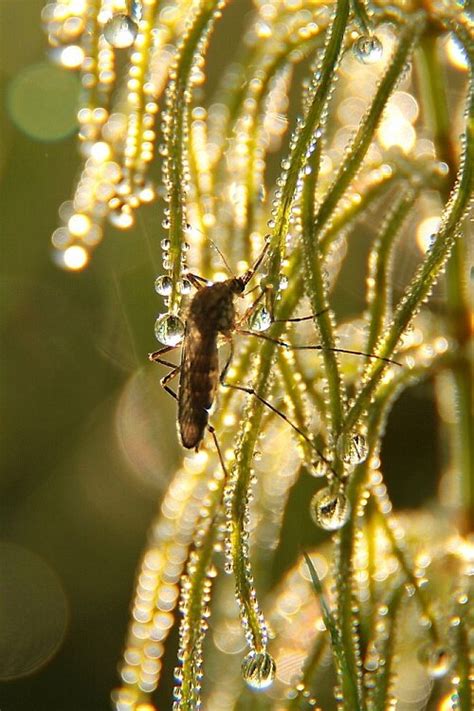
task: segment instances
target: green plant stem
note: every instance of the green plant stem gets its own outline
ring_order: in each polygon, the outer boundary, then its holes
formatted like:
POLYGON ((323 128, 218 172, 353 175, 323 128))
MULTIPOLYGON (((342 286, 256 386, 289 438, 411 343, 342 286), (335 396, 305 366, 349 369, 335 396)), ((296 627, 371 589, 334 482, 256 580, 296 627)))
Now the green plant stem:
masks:
POLYGON ((408 186, 398 196, 395 203, 376 240, 369 256, 369 282, 367 300, 369 320, 369 332, 366 350, 370 353, 374 353, 376 344, 383 331, 391 309, 390 299, 391 295, 391 277, 392 254, 396 239, 405 220, 416 199, 417 192, 408 186))
POLYGON ((322 253, 326 255, 331 245, 345 227, 356 219, 359 215, 363 214, 374 201, 383 194, 386 194, 389 189, 401 178, 395 171, 388 175, 385 175, 379 180, 369 186, 363 194, 359 201, 351 201, 350 205, 335 211, 329 224, 324 227, 324 232, 320 239, 320 246, 322 253))
POLYGON ((180 44, 179 56, 175 72, 175 89, 167 96, 167 107, 170 117, 170 125, 168 130, 166 170, 164 174, 164 180, 169 196, 169 229, 172 288, 169 307, 171 312, 176 311, 180 300, 178 285, 181 277, 181 260, 186 222, 185 205, 186 201, 188 134, 189 112, 191 87, 190 80, 195 58, 204 37, 209 32, 214 15, 222 0, 201 0, 190 28, 180 44))
POLYGON ((207 531, 191 555, 190 562, 187 572, 188 584, 185 588, 186 599, 185 612, 181 625, 182 637, 185 641, 180 651, 180 655, 183 660, 182 666, 181 697, 180 707, 181 711, 194 711, 200 699, 200 683, 199 674, 202 668, 202 649, 206 623, 205 619, 209 593, 210 581, 208 575, 217 534, 218 524, 212 516, 212 511, 216 509, 222 493, 222 487, 217 487, 213 494, 213 501, 210 507, 209 518, 207 522, 207 531))
MULTIPOLYGON (((260 615, 253 588, 248 552, 247 537, 248 502, 251 483, 253 455, 260 429, 264 405, 258 398, 252 396, 248 403, 245 419, 249 426, 243 428, 236 449, 236 457, 226 497, 226 507, 228 511, 230 527, 229 538, 236 589, 236 595, 240 605, 242 616, 249 629, 255 649, 262 650, 265 646, 264 637, 260 615)), ((259 364, 253 384, 254 389, 258 395, 265 398, 269 390, 274 356, 275 344, 271 341, 265 341, 259 352, 259 364)), ((286 294, 288 307, 292 312, 301 297, 291 282, 286 294)), ((279 338, 284 330, 284 323, 274 323, 273 337, 279 338)))
POLYGON ((454 610, 454 614, 459 616, 460 622, 454 633, 454 648, 456 656, 456 673, 459 679, 459 683, 451 690, 458 695, 459 711, 471 711, 474 691, 472 683, 472 673, 473 669, 472 656, 472 646, 469 636, 472 632, 472 628, 474 619, 474 586, 468 577, 468 583, 465 590, 467 601, 463 604, 458 603, 454 610))
POLYGON ((393 677, 394 656, 396 641, 396 623, 403 597, 403 587, 397 587, 391 594, 387 602, 386 627, 384 631, 384 638, 379 651, 380 657, 380 662, 377 671, 374 675, 375 679, 375 685, 372 691, 369 693, 370 707, 374 711, 389 709, 390 693, 393 677))
POLYGON ((422 14, 417 14, 402 31, 400 37, 398 45, 385 72, 369 110, 362 121, 355 137, 350 146, 336 177, 321 204, 315 217, 314 231, 316 235, 320 236, 329 222, 341 198, 348 188, 352 180, 358 171, 366 154, 387 102, 401 75, 412 52, 419 35, 423 29, 424 23, 422 14))
POLYGON ((314 642, 311 650, 305 660, 303 675, 301 682, 297 685, 296 694, 287 704, 287 711, 301 711, 305 706, 305 699, 299 691, 300 685, 304 686, 302 691, 310 691, 314 686, 314 678, 316 671, 320 664, 324 656, 327 649, 326 635, 320 632, 314 642))
POLYGON ((388 538, 392 547, 394 553, 407 580, 412 587, 416 595, 422 611, 424 615, 430 622, 429 633, 435 643, 439 643, 441 636, 435 619, 432 613, 429 599, 424 588, 419 586, 419 582, 413 572, 412 567, 405 553, 398 543, 395 535, 385 514, 378 508, 377 513, 378 521, 388 538))
POLYGON ((315 568, 309 556, 304 554, 305 559, 310 572, 313 585, 321 606, 322 616, 326 627, 329 633, 334 657, 337 662, 336 666, 337 672, 340 677, 341 681, 345 709, 362 709, 360 691, 357 678, 357 671, 351 663, 350 651, 345 644, 336 620, 329 606, 315 568))
POLYGON ((366 8, 362 0, 352 0, 351 4, 354 15, 360 27, 364 33, 369 34, 371 26, 371 22, 368 16, 366 8))
POLYGON ((324 276, 322 259, 314 227, 314 209, 315 193, 320 155, 319 147, 308 164, 310 171, 305 177, 303 189, 302 208, 303 214, 302 218, 303 222, 302 241, 304 256, 306 291, 310 300, 311 308, 314 314, 321 313, 315 320, 321 339, 321 344, 324 348, 321 353, 324 366, 324 374, 328 387, 328 405, 325 409, 327 430, 331 437, 334 448, 337 441, 337 437, 341 429, 344 411, 345 391, 334 349, 337 345, 334 332, 333 316, 329 310, 328 291, 328 283, 324 276))
MULTIPOLYGON (((397 307, 393 320, 386 334, 378 346, 378 356, 389 357, 393 354, 404 331, 429 295, 446 262, 457 237, 461 223, 470 204, 474 182, 474 92, 469 93, 464 150, 456 183, 444 211, 440 228, 433 246, 416 272, 397 307)), ((363 386, 357 395, 355 401, 346 418, 345 426, 349 432, 367 408, 385 370, 385 364, 381 361, 373 361, 368 365, 363 378, 363 386)))
MULTIPOLYGON (((363 464, 357 466, 348 483, 346 494, 351 505, 352 514, 348 522, 340 531, 336 572, 336 582, 338 594, 338 619, 341 630, 342 641, 350 667, 361 678, 361 663, 358 633, 358 621, 359 613, 354 601, 353 560, 357 530, 362 520, 356 514, 361 504, 364 492, 369 485, 367 481, 369 463, 372 456, 377 453, 388 414, 394 400, 406 385, 415 382, 426 374, 426 367, 410 371, 403 371, 389 383, 379 390, 377 399, 373 404, 369 414, 367 426, 367 441, 369 448, 369 456, 363 464)), ((359 707, 347 707, 348 711, 354 708, 364 708, 363 686, 359 682, 359 707)), ((410 567, 406 562, 405 574, 413 576, 410 567)), ((437 629, 434 621, 426 605, 429 617, 433 621, 432 629, 437 629)))
MULTIPOLYGON (((474 439, 472 435, 474 431, 474 416, 472 378, 472 363, 467 352, 471 336, 470 315, 471 308, 467 290, 467 277, 466 246, 460 238, 455 243, 447 266, 446 281, 446 291, 448 312, 447 323, 451 338, 456 345, 457 357, 453 364, 452 373, 455 402, 456 425, 453 431, 455 441, 452 445, 452 456, 461 479, 461 492, 458 521, 461 530, 466 533, 474 531, 474 439)), ((428 116, 431 121, 436 152, 439 159, 449 165, 449 176, 454 176, 457 163, 456 149, 453 143, 444 70, 439 60, 436 34, 428 34, 421 43, 421 55, 420 59, 425 91, 423 96, 428 116)), ((446 182, 442 194, 447 201, 450 186, 446 182)))
POLYGON ((291 211, 302 169, 307 161, 308 148, 325 110, 327 102, 334 84, 335 71, 342 52, 344 36, 349 14, 349 0, 338 0, 334 19, 321 66, 319 82, 301 129, 298 134, 295 147, 291 154, 290 163, 281 191, 281 197, 274 220, 275 224, 271 234, 272 249, 268 267, 270 283, 275 284, 279 277, 283 250, 289 223, 291 211))

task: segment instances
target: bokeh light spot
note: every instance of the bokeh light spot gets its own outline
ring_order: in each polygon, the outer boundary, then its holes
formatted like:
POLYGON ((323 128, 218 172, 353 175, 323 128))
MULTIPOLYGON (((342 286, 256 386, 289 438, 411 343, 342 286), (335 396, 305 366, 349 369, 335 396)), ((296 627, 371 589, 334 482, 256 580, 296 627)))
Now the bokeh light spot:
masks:
POLYGON ((0 639, 0 680, 4 681, 18 678, 33 673, 51 659, 61 644, 67 627, 67 603, 64 592, 55 574, 39 556, 19 546, 9 543, 0 543, 1 588, 0 601, 0 616, 2 620, 2 633, 0 639))
POLYGON ((79 245, 72 245, 65 250, 64 252, 60 254, 61 260, 60 265, 64 267, 65 269, 73 271, 79 271, 85 267, 89 260, 89 254, 85 248, 79 245))
POLYGON ((40 141, 54 141, 59 140, 72 133, 77 126, 76 110, 79 88, 79 81, 76 76, 57 67, 44 62, 27 67, 13 78, 8 87, 6 100, 10 118, 19 129, 29 136, 40 141))

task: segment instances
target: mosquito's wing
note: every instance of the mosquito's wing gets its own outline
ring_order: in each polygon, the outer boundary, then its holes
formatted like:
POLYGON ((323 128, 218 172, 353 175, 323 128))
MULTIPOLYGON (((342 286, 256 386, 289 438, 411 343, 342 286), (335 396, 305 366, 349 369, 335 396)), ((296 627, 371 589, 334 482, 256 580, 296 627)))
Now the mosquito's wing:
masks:
POLYGON ((178 395, 178 423, 181 442, 185 448, 197 448, 203 438, 208 421, 209 410, 214 400, 218 384, 219 372, 218 356, 216 338, 215 334, 205 336, 194 326, 188 322, 188 327, 183 346, 181 361, 181 374, 178 395))

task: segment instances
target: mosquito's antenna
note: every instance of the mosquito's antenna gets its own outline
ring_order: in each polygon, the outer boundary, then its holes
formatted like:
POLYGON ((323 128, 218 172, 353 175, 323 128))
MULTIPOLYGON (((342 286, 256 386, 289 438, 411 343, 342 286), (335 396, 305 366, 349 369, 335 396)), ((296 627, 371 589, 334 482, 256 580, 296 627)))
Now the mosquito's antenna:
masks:
POLYGON ((262 263, 265 257, 267 252, 270 245, 269 241, 266 241, 264 246, 260 254, 257 258, 254 264, 251 269, 250 268, 241 278, 245 286, 249 282, 262 263))
POLYGON ((211 244, 218 253, 222 260, 226 268, 233 278, 237 278, 235 274, 229 265, 224 255, 218 246, 215 242, 215 241, 210 238, 209 239, 209 240, 211 244))

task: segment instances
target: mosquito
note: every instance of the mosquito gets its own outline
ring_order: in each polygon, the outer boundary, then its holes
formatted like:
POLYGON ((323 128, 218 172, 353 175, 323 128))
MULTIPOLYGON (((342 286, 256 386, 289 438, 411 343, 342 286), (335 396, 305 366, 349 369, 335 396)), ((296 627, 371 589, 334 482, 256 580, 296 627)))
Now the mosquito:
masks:
POLYGON ((213 429, 209 424, 209 412, 214 402, 219 382, 222 383, 230 363, 230 359, 219 375, 218 338, 221 334, 230 341, 232 333, 235 329, 235 296, 243 296, 246 287, 265 257, 268 245, 266 245, 252 268, 239 277, 235 276, 221 282, 209 284, 202 278, 189 273, 187 277, 197 290, 189 305, 182 347, 180 364, 176 366, 161 357, 177 346, 166 346, 158 351, 149 354, 149 359, 171 368, 170 372, 162 378, 160 382, 163 388, 178 401, 178 426, 180 438, 183 447, 197 451, 207 429, 214 435, 213 429), (167 384, 180 373, 178 391, 177 395, 167 384))
MULTIPOLYGON (((219 384, 241 391, 256 397, 273 412, 286 421, 300 436, 306 440, 324 462, 329 463, 309 437, 280 411, 264 398, 253 388, 227 383, 225 377, 233 356, 232 333, 237 330, 245 335, 250 335, 269 340, 282 347, 301 350, 326 350, 325 346, 294 346, 283 341, 264 334, 238 328, 236 324, 235 296, 243 297, 246 287, 264 260, 270 244, 266 243, 254 265, 241 276, 235 276, 223 281, 210 284, 201 277, 191 274, 186 275, 197 290, 190 303, 186 321, 180 362, 178 366, 161 357, 178 346, 168 346, 149 354, 149 359, 172 369, 160 381, 161 387, 178 401, 178 414, 177 421, 180 439, 184 448, 198 450, 207 429, 212 435, 220 456, 220 451, 214 429, 209 423, 209 412, 214 402, 219 384), (230 343, 231 353, 223 369, 219 374, 218 338, 222 334, 230 343), (178 394, 171 389, 168 383, 179 374, 178 394)), ((396 361, 357 351, 335 348, 330 350, 385 360, 391 364, 396 361)), ((319 314, 289 319, 275 320, 272 322, 298 322, 316 318, 319 314)), ((248 317, 260 300, 260 295, 241 320, 248 317)))

